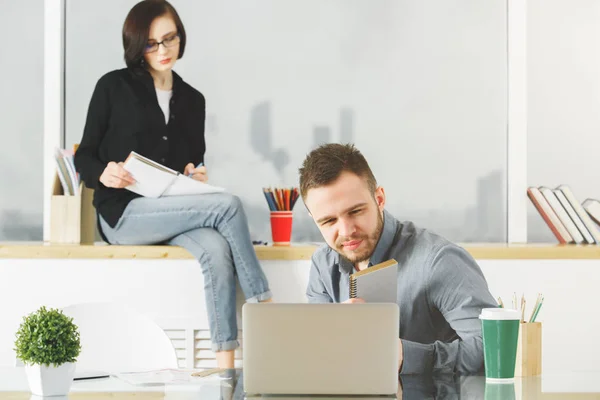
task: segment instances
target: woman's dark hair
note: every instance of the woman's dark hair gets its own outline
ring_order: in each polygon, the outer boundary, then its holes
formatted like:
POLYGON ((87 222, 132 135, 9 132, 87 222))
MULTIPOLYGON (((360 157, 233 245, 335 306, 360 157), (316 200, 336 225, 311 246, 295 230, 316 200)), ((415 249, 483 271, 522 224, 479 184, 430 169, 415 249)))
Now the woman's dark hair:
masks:
POLYGON ((168 1, 162 0, 143 0, 136 4, 129 12, 125 20, 123 27, 122 36, 124 52, 124 57, 127 67, 132 69, 144 67, 144 56, 149 37, 149 32, 152 22, 158 17, 168 15, 174 20, 180 40, 179 51, 178 58, 182 58, 185 49, 186 39, 186 34, 183 24, 174 7, 168 1))

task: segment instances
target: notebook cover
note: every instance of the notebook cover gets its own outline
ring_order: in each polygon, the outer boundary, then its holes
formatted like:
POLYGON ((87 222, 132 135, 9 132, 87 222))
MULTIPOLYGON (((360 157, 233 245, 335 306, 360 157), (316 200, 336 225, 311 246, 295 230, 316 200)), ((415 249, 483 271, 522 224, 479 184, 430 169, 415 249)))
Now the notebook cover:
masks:
POLYGON ((382 263, 378 264, 354 274, 350 275, 350 298, 363 298, 366 302, 385 303, 397 303, 397 270, 398 264, 396 260, 391 259, 382 263))

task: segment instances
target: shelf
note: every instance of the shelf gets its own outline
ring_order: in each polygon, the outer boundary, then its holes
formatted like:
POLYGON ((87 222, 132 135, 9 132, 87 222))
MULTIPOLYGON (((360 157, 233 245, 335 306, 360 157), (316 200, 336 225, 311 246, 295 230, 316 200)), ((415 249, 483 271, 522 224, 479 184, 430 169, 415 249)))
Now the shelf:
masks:
MULTIPOLYGON (((192 259, 193 257, 188 251, 181 247, 164 245, 132 246, 110 245, 99 243, 92 245, 85 245, 53 244, 37 242, 13 242, 11 243, 0 243, 0 258, 29 259, 60 259, 64 258, 71 259, 192 259)), ((257 256, 259 260, 309 260, 317 246, 308 244, 298 244, 290 246, 254 246, 257 256)))
MULTIPOLYGON (((109 245, 102 243, 91 245, 50 244, 39 242, 8 242, 0 244, 0 259, 60 259, 64 258, 71 259, 193 259, 192 255, 181 247, 160 245, 142 246, 131 246, 109 245)), ((461 245, 477 260, 515 260, 544 259, 600 259, 600 246, 592 245, 523 244, 490 244, 466 243, 461 245)), ((288 246, 266 246, 258 245, 254 247, 259 260, 309 260, 318 246, 314 243, 306 244, 299 243, 288 246)))

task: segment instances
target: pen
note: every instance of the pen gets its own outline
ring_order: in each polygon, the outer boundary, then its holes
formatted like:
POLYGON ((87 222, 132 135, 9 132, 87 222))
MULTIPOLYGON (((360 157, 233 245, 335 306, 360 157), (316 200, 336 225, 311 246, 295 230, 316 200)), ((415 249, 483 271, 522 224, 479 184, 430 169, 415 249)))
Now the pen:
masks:
MULTIPOLYGON (((205 163, 201 162, 196 166, 196 168, 200 168, 201 167, 205 165, 203 164, 205 163)), ((187 177, 191 177, 194 175, 191 173, 187 175, 189 176, 187 177)))
POLYGON ((108 378, 111 376, 108 374, 102 374, 104 375, 99 375, 80 377, 74 377, 73 379, 74 381, 83 380, 88 380, 97 379, 108 378))

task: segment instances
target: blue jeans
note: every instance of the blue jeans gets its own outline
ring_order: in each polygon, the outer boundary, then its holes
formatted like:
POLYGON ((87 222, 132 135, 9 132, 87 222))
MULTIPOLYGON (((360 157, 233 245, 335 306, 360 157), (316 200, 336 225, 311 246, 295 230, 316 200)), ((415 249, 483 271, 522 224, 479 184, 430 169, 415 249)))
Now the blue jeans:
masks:
POLYGON ((192 196, 177 196, 158 198, 136 198, 130 202, 114 228, 112 228, 100 217, 100 222, 103 233, 111 244, 130 245, 138 245, 164 243, 181 246, 188 250, 200 263, 204 278, 204 285, 213 351, 233 350, 238 347, 236 311, 236 284, 235 275, 237 275, 247 302, 256 302, 270 299, 272 295, 269 289, 266 277, 258 261, 250 237, 247 219, 242 205, 238 197, 227 193, 217 193, 192 196))

